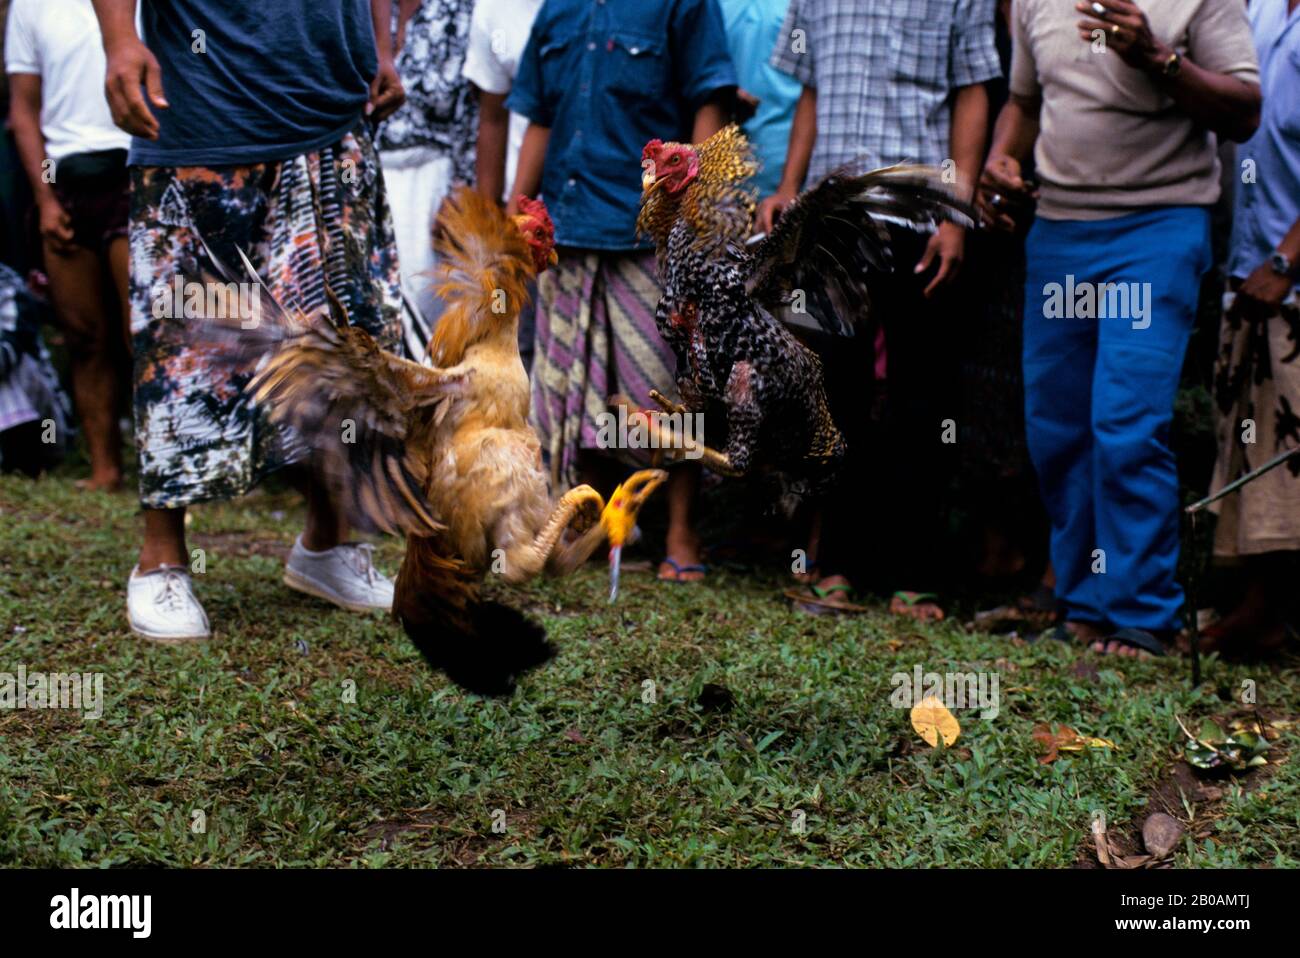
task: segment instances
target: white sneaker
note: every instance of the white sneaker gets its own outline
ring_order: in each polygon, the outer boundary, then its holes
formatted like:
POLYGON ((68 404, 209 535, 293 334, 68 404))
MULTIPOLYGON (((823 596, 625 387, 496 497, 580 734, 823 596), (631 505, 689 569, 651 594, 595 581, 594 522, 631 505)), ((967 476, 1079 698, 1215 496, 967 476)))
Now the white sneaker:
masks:
POLYGON ((146 573, 140 573, 137 565, 132 571, 127 583, 127 608, 130 627, 136 634, 156 642, 172 644, 209 639, 211 633, 208 619, 201 605, 193 593, 190 575, 182 567, 164 566, 146 573))
POLYGON ((304 547, 300 536, 295 542, 286 566, 283 581, 291 588, 324 600, 349 611, 390 610, 394 592, 393 583, 373 566, 373 545, 366 543, 348 543, 320 552, 311 552, 304 547))

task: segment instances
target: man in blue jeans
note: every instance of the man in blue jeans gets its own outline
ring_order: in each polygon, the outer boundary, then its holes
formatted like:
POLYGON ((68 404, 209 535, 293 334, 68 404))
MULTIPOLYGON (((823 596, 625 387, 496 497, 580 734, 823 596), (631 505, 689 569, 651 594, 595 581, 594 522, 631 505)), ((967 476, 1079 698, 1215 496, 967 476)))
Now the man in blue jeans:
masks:
POLYGON ((1194 322, 1201 277, 1211 265, 1208 206, 1219 197, 1219 171, 1213 134, 1241 142, 1257 128, 1261 101, 1257 60, 1241 0, 1205 0, 1197 5, 1168 0, 1090 0, 1070 6, 1048 0, 1017 0, 1012 12, 1014 45, 1009 100, 999 117, 978 197, 982 221, 1009 230, 1037 198, 1037 219, 1028 236, 1024 342, 1027 439, 1052 525, 1051 551, 1063 621, 1051 632, 1056 639, 1082 641, 1097 651, 1128 656, 1162 655, 1178 628, 1183 596, 1175 577, 1179 543, 1177 470, 1168 442, 1172 409, 1187 341, 1194 322), (1031 190, 1019 173, 1032 148, 1042 189, 1031 190))

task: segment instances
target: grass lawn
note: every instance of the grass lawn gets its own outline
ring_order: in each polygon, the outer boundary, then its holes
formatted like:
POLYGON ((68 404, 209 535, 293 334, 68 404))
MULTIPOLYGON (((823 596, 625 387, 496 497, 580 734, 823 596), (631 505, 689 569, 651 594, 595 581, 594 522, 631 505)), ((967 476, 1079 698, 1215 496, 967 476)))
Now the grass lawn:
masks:
MULTIPOLYGON (((1283 730, 1261 771, 1200 784, 1181 765, 1177 722, 1238 715, 1241 682, 1252 680, 1265 717, 1294 719, 1300 708, 1300 663, 1251 668, 1207 661, 1204 686, 1190 691, 1186 661, 1117 662, 1052 643, 1033 645, 963 631, 958 623, 918 627, 883 613, 838 621, 792 614, 777 570, 717 570, 702 587, 656 585, 648 573, 628 574, 618 606, 606 604, 603 566, 504 595, 543 619, 560 654, 524 679, 512 699, 486 700, 465 694, 428 669, 397 626, 384 617, 348 615, 284 588, 279 575, 301 517, 293 496, 273 491, 193 511, 190 545, 206 551, 206 573, 195 580, 217 634, 203 647, 175 649, 146 644, 126 629, 123 593, 140 523, 133 495, 80 494, 63 474, 38 482, 0 477, 0 670, 104 672, 104 716, 97 721, 59 710, 0 710, 0 865, 227 866, 650 865, 1067 866, 1096 860, 1088 832, 1093 813, 1104 810, 1116 849, 1132 853, 1149 800, 1172 812, 1187 828, 1172 857, 1175 867, 1300 866, 1300 762, 1294 760, 1297 725, 1283 730), (912 731, 907 710, 891 707, 891 675, 924 671, 997 673, 1002 711, 991 721, 961 710, 957 746, 933 751, 912 731), (1059 722, 1116 744, 1041 764, 1032 728, 1059 722)), ((379 548, 380 566, 395 573, 401 545, 387 540, 379 548)))

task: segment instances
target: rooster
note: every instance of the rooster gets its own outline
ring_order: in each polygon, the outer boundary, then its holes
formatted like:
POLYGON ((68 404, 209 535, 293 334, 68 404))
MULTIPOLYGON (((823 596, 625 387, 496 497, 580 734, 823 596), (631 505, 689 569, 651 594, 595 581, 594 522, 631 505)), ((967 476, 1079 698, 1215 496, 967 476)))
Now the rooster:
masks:
POLYGON ((696 449, 703 464, 724 475, 738 477, 761 471, 777 476, 787 511, 804 496, 827 490, 846 451, 844 438, 831 417, 819 358, 792 334, 780 317, 806 313, 825 331, 849 336, 869 313, 869 276, 890 270, 890 241, 885 221, 920 227, 950 219, 968 224, 969 218, 934 169, 901 165, 860 174, 840 169, 800 195, 787 209, 769 235, 750 240, 756 198, 746 183, 758 169, 743 133, 733 123, 698 146, 653 140, 642 151, 643 191, 637 228, 655 242, 663 293, 656 312, 656 326, 677 357, 676 384, 684 403, 674 404, 656 391, 650 397, 670 414, 724 410, 728 433, 724 450, 696 449))
POLYGON ((463 187, 443 206, 436 241, 441 282, 437 292, 446 305, 431 342, 429 367, 383 351, 365 331, 321 313, 309 318, 278 308, 274 323, 254 322, 263 343, 271 336, 269 357, 247 386, 254 401, 268 405, 272 421, 291 425, 313 451, 313 465, 337 492, 353 521, 406 536, 406 552, 396 580, 393 614, 428 661, 463 686, 484 694, 508 694, 518 673, 550 657, 543 628, 510 607, 481 597, 482 580, 491 571, 508 582, 518 584, 542 573, 565 574, 586 560, 604 540, 610 541, 612 577, 640 506, 667 475, 659 469, 636 472, 605 502, 591 486, 577 486, 552 502, 537 436, 528 424, 529 384, 517 347, 517 319, 531 279, 555 260, 553 226, 542 202, 521 198, 519 215, 509 219, 493 202, 463 187))

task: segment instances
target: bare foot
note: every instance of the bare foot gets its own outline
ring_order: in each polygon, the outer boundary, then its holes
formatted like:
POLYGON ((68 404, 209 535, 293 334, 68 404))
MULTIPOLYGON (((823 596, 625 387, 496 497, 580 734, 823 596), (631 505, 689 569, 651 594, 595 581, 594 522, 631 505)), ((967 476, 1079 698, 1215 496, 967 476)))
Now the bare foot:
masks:
POLYGON ((657 575, 660 580, 676 582, 697 582, 705 577, 706 571, 703 563, 699 538, 692 533, 669 536, 667 543, 667 558, 659 565, 657 575))
POLYGON ((787 591, 785 595, 793 600, 798 611, 810 614, 822 614, 846 612, 862 612, 864 608, 851 601, 852 587, 848 579, 841 575, 829 575, 815 583, 809 582, 804 589, 787 591))
POLYGON ((941 621, 946 617, 942 608, 936 603, 927 599, 922 599, 920 593, 903 591, 897 593, 890 599, 889 608, 891 614, 912 618, 922 622, 941 621))
POLYGON ((1113 640, 1108 642, 1102 640, 1092 641, 1089 646, 1090 650, 1097 653, 1141 660, 1149 660, 1154 657, 1147 651, 1135 648, 1125 643, 1113 640))
POLYGON ((84 491, 98 491, 113 493, 120 491, 123 487, 122 477, 119 473, 102 476, 93 475, 87 479, 78 480, 73 484, 77 488, 84 491))
POLYGON ((1157 634, 1143 629, 1130 627, 1118 630, 1107 637, 1097 637, 1090 644, 1089 649, 1097 653, 1131 659, 1148 660, 1168 651, 1169 646, 1175 642, 1175 636, 1172 630, 1157 634), (1147 649, 1142 646, 1155 645, 1155 649, 1147 649))
POLYGON ((1084 622, 1066 620, 1062 626, 1081 644, 1091 646, 1099 643, 1106 637, 1106 631, 1099 626, 1084 622))
POLYGON ((706 570, 702 564, 686 562, 670 557, 660 563, 657 573, 658 579, 662 581, 679 582, 696 582, 705 578, 706 570))

